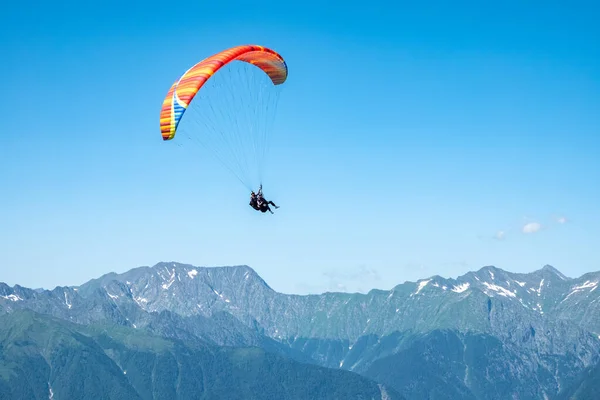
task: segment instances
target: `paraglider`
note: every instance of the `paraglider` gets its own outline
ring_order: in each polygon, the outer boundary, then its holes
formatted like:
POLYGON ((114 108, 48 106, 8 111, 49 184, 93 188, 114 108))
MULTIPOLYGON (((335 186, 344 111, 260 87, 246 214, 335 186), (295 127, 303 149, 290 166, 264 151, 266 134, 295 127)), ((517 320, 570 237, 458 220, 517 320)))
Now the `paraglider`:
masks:
POLYGON ((188 143, 196 142, 202 145, 250 191, 260 184, 260 190, 250 205, 260 212, 272 211, 269 206, 278 207, 271 201, 266 201, 262 196, 262 188, 265 159, 268 151, 270 135, 280 93, 279 87, 287 80, 288 72, 285 60, 274 50, 259 45, 241 45, 219 52, 195 64, 173 83, 164 99, 160 114, 160 129, 164 141, 172 141, 176 136, 188 143))
POLYGON ((278 209, 279 207, 275 203, 271 201, 267 201, 263 196, 262 191, 262 185, 261 185, 257 194, 253 191, 251 192, 250 201, 249 205, 256 210, 264 213, 268 210, 272 215, 273 213, 269 206, 271 205, 278 209))

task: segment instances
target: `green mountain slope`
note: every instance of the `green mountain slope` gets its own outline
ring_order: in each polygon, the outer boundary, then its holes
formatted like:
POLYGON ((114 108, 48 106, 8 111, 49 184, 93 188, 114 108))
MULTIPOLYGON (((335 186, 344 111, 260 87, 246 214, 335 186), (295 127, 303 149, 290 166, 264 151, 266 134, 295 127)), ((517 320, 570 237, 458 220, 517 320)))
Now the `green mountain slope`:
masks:
POLYGON ((600 399, 600 364, 585 370, 579 377, 577 381, 559 394, 556 398, 556 400, 596 400, 600 399))
POLYGON ((170 262, 131 270, 122 274, 111 273, 77 287, 58 287, 52 290, 32 290, 18 286, 10 287, 0 283, 0 313, 28 309, 82 325, 102 323, 119 325, 185 344, 238 347, 258 347, 268 352, 303 363, 354 372, 387 384, 409 398, 426 396, 448 399, 528 398, 544 400, 566 391, 598 364, 600 357, 599 273, 590 273, 578 278, 568 278, 551 266, 529 273, 511 273, 490 265, 452 280, 436 276, 398 285, 390 290, 373 290, 368 293, 328 293, 304 296, 283 294, 275 291, 248 266, 208 268, 170 262), (418 358, 429 353, 452 360, 449 365, 433 357, 418 358), (439 340, 439 332, 445 332, 447 340, 439 340), (457 353, 451 342, 464 349, 457 353))
POLYGON ((278 355, 266 352, 259 348, 236 348, 218 347, 197 342, 193 344, 153 336, 140 330, 112 325, 99 325, 81 326, 26 310, 22 310, 0 316, 0 399, 51 399, 56 400, 81 398, 106 399, 338 399, 402 399, 398 394, 354 373, 299 363, 278 355))

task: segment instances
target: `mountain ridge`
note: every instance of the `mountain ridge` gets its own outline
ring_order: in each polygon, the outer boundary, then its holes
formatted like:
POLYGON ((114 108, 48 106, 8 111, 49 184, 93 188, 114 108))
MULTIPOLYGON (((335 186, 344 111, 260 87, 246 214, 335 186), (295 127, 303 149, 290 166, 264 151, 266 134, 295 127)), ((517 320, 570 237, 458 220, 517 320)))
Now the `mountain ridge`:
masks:
POLYGON ((308 295, 286 294, 275 291, 249 266, 201 267, 173 262, 162 262, 150 267, 138 267, 120 274, 109 273, 78 286, 60 287, 42 292, 0 284, 0 311, 9 312, 26 308, 81 324, 104 322, 147 331, 163 337, 220 346, 255 346, 299 362, 355 372, 392 387, 408 398, 481 398, 489 391, 497 392, 495 399, 513 397, 537 399, 555 395, 576 382, 584 372, 595 366, 600 358, 600 291, 596 291, 600 272, 593 272, 571 279, 549 265, 529 273, 512 273, 493 266, 486 266, 454 278, 444 278, 438 275, 397 285, 389 290, 374 289, 366 293, 328 292, 308 295), (511 388, 512 381, 539 381, 539 387, 511 388), (501 375, 477 374, 478 364, 484 365, 501 375), (448 393, 436 388, 442 382, 452 382, 448 393), (400 368, 405 358, 416 364, 411 368, 400 368), (396 364, 403 375, 388 374, 396 364), (481 355, 472 349, 484 349, 490 355, 481 355), (461 352, 447 346, 464 347, 461 352), (420 361, 419 354, 431 354, 420 361), (429 353, 423 351, 428 348, 436 349, 429 353), (499 387, 495 382, 506 382, 499 387))
MULTIPOLYGON (((420 299, 424 294, 437 301, 433 303, 448 310, 465 302, 488 303, 479 313, 491 313, 492 302, 503 300, 518 302, 534 320, 533 314, 556 313, 562 318, 573 321, 600 336, 600 318, 594 318, 594 313, 572 313, 574 307, 582 309, 585 303, 599 311, 597 298, 600 292, 595 292, 600 278, 600 272, 587 273, 578 278, 568 278, 549 265, 530 273, 511 273, 490 265, 455 278, 443 278, 438 275, 397 285, 389 290, 374 289, 365 294, 359 293, 329 292, 316 295, 283 294, 275 291, 249 266, 216 267, 197 267, 187 264, 161 262, 152 267, 138 267, 121 274, 109 273, 78 286, 61 287, 41 292, 15 285, 12 289, 7 284, 0 283, 0 299, 11 300, 0 303, 0 308, 5 309, 24 301, 41 298, 48 300, 56 307, 70 310, 87 302, 87 307, 94 308, 90 301, 94 295, 118 301, 120 306, 132 308, 134 303, 145 312, 158 312, 167 309, 185 316, 198 314, 208 316, 213 312, 228 311, 249 326, 259 321, 262 313, 252 312, 252 302, 270 302, 269 313, 281 311, 279 303, 284 302, 289 313, 305 305, 312 308, 328 303, 340 313, 358 304, 366 314, 386 314, 386 323, 377 325, 367 316, 369 326, 363 326, 364 332, 347 331, 348 340, 366 332, 389 333, 398 328, 403 328, 402 319, 413 314, 420 299), (204 301, 193 303, 191 298, 200 298, 204 301)), ((477 318, 478 324, 466 315, 456 315, 448 327, 474 329, 491 330, 484 318, 477 318)), ((418 329, 420 322, 413 321, 412 329, 418 329)), ((426 323, 423 329, 430 329, 426 323)))

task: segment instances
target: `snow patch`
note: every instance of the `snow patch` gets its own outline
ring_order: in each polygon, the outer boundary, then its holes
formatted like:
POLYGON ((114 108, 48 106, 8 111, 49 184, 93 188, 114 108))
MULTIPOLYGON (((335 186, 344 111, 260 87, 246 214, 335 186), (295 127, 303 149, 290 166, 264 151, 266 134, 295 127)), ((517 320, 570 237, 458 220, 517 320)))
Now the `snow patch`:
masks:
POLYGON ((142 308, 145 307, 140 303, 148 303, 148 300, 145 298, 143 298, 139 296, 137 297, 135 297, 134 300, 138 305, 139 306, 142 308))
POLYGON ((198 273, 199 272, 195 269, 194 269, 190 271, 186 274, 188 275, 190 279, 194 279, 194 278, 198 273))
POLYGON ((537 292, 538 296, 542 295, 541 294, 541 291, 544 283, 544 279, 543 278, 540 282, 539 289, 538 287, 537 292))
POLYGON ((67 305, 68 309, 71 309, 72 305, 68 300, 67 294, 68 293, 64 292, 65 304, 67 305))
POLYGON ((572 289, 575 290, 580 290, 588 288, 593 288, 597 286, 598 285, 598 281, 590 282, 592 281, 586 281, 583 285, 577 286, 572 289))
POLYGON ((166 290, 168 290, 173 283, 174 283, 175 279, 175 270, 174 268, 168 282, 162 285, 162 288, 166 290))
POLYGON ((451 289, 452 291, 457 293, 461 293, 465 291, 469 288, 470 284, 468 282, 457 286, 455 286, 451 289))
POLYGON ((524 287, 524 285, 527 283, 525 282, 515 281, 519 286, 524 287))
POLYGON ((485 282, 482 283, 490 290, 492 290, 496 292, 500 295, 506 297, 516 297, 516 294, 508 290, 503 287, 485 282))
POLYGON ((525 308, 529 308, 523 301, 522 299, 519 299, 519 301, 525 308))
POLYGON ((380 391, 381 396, 381 400, 390 400, 391 398, 387 392, 385 386, 381 384, 378 384, 378 387, 380 391))
POLYGON ((587 281, 583 284, 578 286, 573 287, 571 291, 561 302, 561 303, 568 299, 570 296, 586 289, 590 289, 591 287, 590 293, 596 289, 598 285, 598 281, 587 281))
POLYGON ((437 282, 436 282, 432 284, 432 286, 443 289, 444 290, 448 289, 447 288, 447 286, 438 284, 437 282))
POLYGON ((13 294, 10 295, 6 296, 0 296, 1 297, 5 299, 10 300, 14 302, 22 300, 24 300, 17 295, 13 294))
POLYGON ((213 289, 213 292, 226 302, 229 303, 230 303, 230 300, 224 297, 223 294, 218 292, 217 290, 213 289))
POLYGON ((119 297, 120 296, 110 294, 107 290, 106 292, 107 294, 111 299, 118 299, 119 297))
POLYGON ((491 271, 489 271, 489 273, 491 277, 492 280, 496 279, 495 278, 494 273, 491 271))
POLYGON ((427 280, 419 282, 417 291, 413 294, 415 295, 419 293, 431 280, 427 280))

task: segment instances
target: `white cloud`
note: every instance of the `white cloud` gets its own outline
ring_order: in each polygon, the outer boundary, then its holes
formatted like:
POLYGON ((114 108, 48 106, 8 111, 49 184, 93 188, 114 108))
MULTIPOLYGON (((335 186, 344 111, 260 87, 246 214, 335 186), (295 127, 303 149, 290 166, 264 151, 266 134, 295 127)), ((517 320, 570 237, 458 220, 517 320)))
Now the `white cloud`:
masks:
POLYGON ((540 223, 535 222, 532 222, 525 224, 522 229, 522 232, 528 234, 538 232, 541 228, 542 227, 540 223))
POLYGON ((303 282, 300 282, 295 285, 296 292, 299 294, 318 294, 322 293, 327 289, 324 287, 303 282))
POLYGON ((355 268, 348 268, 341 271, 335 269, 323 272, 323 276, 327 278, 329 291, 340 291, 347 292, 354 291, 363 292, 371 289, 374 281, 378 281, 381 279, 377 270, 373 268, 369 268, 364 265, 361 265, 355 268))
POLYGON ((506 236, 506 232, 502 230, 499 230, 494 236, 495 239, 500 240, 504 240, 506 236))
POLYGON ((562 216, 560 217, 558 217, 557 220, 558 223, 563 224, 567 222, 568 221, 566 217, 562 216))

